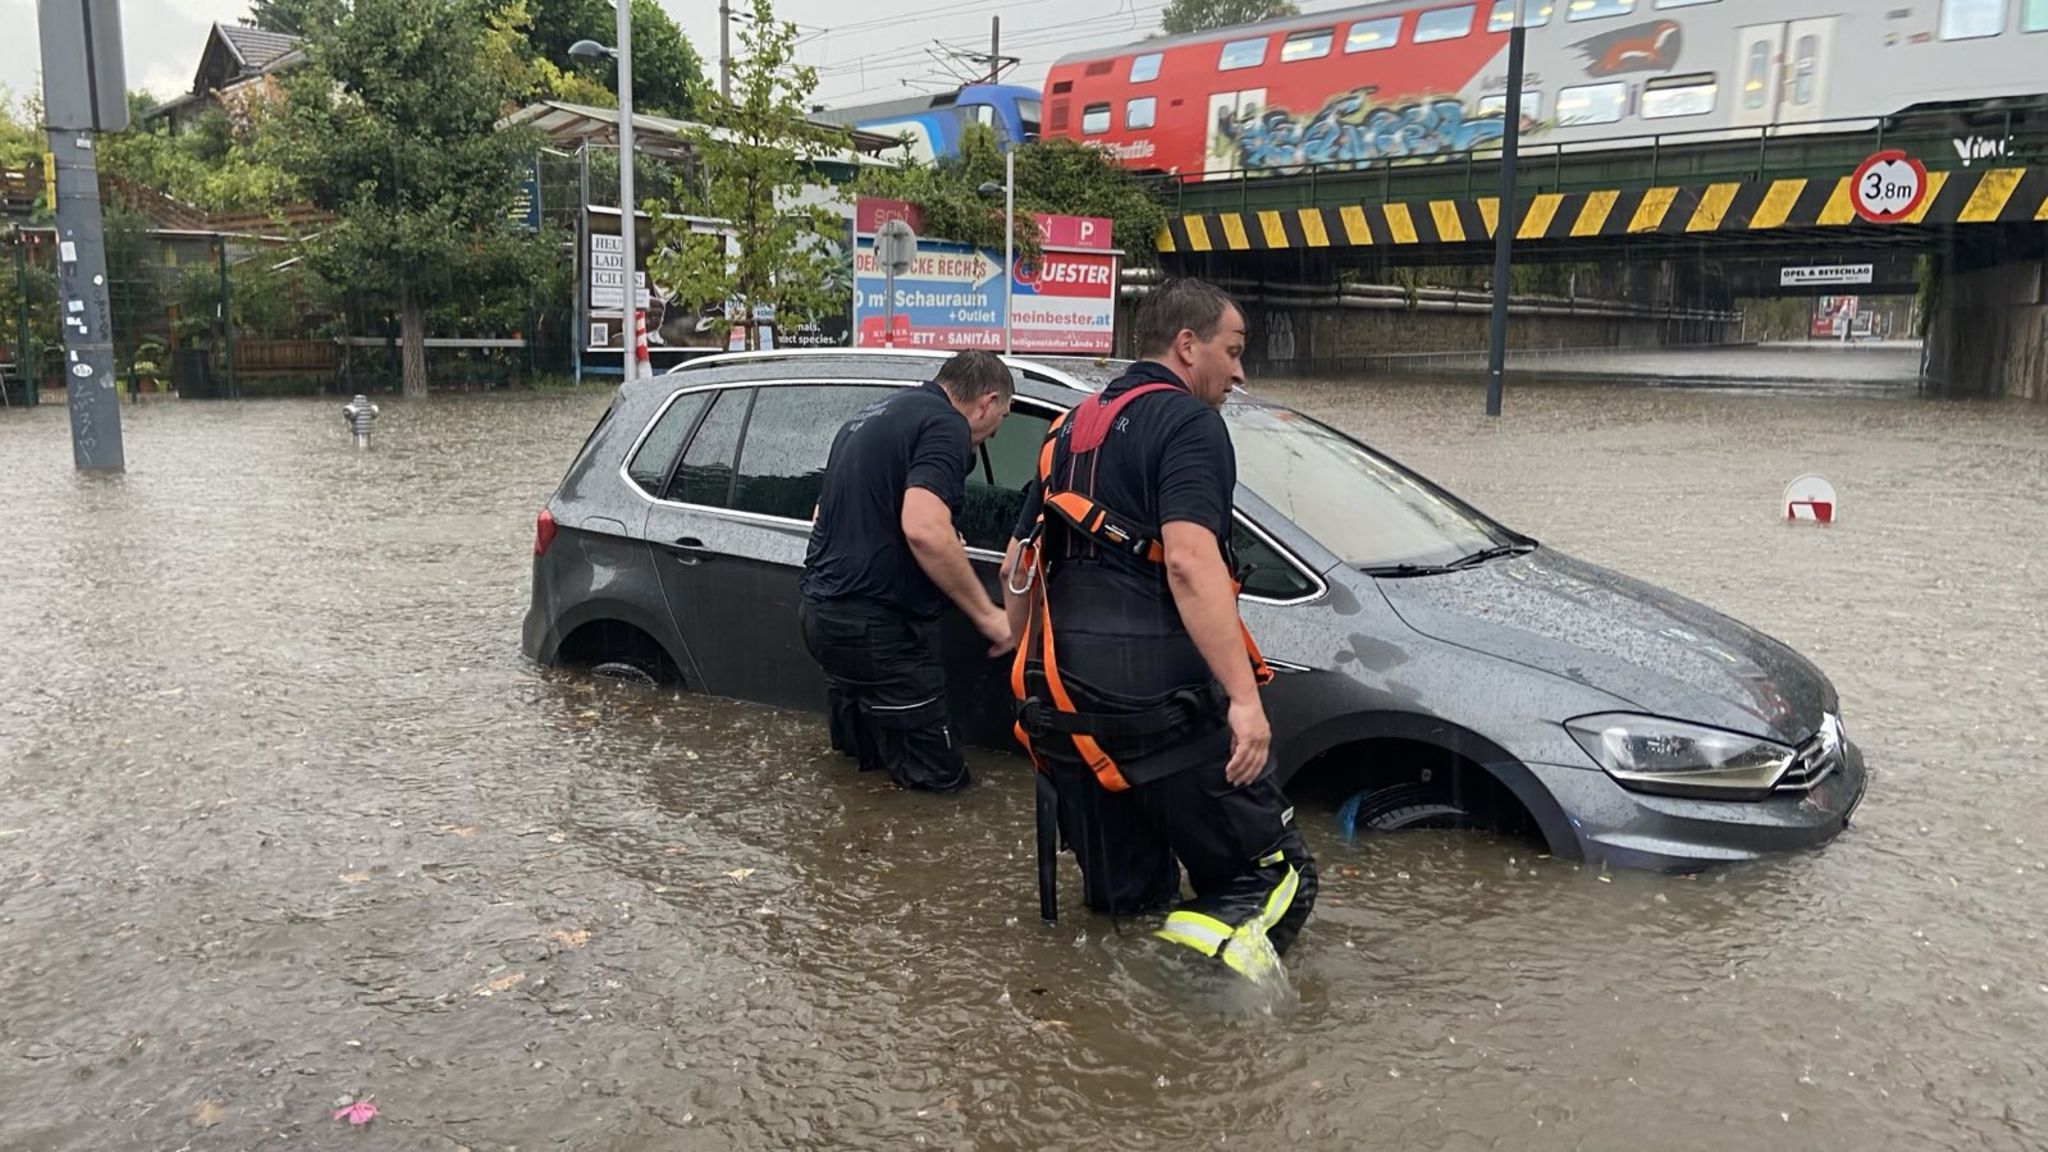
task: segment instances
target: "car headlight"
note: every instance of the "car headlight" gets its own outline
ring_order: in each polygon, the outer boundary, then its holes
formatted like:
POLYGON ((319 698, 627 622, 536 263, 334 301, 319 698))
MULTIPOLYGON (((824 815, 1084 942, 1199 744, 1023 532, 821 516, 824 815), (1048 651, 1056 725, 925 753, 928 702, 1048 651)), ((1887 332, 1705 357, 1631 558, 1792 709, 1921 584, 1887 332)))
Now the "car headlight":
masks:
POLYGON ((1633 790, 1679 796, 1729 800, 1766 798, 1795 759, 1795 751, 1775 741, 1657 717, 1632 714, 1599 714, 1566 721, 1566 728, 1586 752, 1616 781, 1633 790))

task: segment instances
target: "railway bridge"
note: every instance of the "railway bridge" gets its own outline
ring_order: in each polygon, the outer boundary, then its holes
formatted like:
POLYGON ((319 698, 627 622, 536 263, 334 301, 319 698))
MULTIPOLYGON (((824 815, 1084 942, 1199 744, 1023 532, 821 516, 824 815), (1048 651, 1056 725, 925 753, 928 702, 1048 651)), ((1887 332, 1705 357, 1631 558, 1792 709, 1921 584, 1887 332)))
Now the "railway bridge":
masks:
MULTIPOLYGON (((1680 268, 1699 302, 1728 306, 1736 296, 1924 291, 1930 383, 1956 393, 2048 398, 2048 102, 1933 109, 1881 119, 1655 136, 1578 146, 1539 146, 1520 150, 1513 222, 1516 264, 1558 262, 1680 268), (1859 209, 1853 178, 1866 158, 1893 151, 1911 158, 1922 190, 1903 211, 1871 217, 1859 209), (1850 269, 1869 278, 1851 288, 1801 269, 1850 269)), ((1385 279, 1401 268, 1489 262, 1500 214, 1498 151, 1441 161, 1221 174, 1161 187, 1171 213, 1157 244, 1169 268, 1244 283, 1336 284, 1352 278, 1385 279)))

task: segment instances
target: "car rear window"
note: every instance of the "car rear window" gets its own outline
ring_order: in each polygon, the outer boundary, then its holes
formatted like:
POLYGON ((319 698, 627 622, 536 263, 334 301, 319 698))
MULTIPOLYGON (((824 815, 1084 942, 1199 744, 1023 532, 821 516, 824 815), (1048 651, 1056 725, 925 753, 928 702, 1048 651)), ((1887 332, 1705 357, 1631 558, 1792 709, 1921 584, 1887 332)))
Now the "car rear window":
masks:
POLYGON ((713 392, 715 398, 686 449, 669 491, 667 498, 685 503, 720 508, 729 506, 735 458, 740 437, 754 392, 750 387, 713 392))
POLYGON ((732 503, 734 510, 807 521, 813 517, 830 448, 839 429, 863 408, 894 390, 886 386, 824 385, 788 385, 761 389, 746 427, 732 503))
POLYGON ((675 397, 660 414, 628 464, 628 474, 641 488, 651 495, 659 496, 685 439, 705 405, 707 393, 690 393, 675 397))

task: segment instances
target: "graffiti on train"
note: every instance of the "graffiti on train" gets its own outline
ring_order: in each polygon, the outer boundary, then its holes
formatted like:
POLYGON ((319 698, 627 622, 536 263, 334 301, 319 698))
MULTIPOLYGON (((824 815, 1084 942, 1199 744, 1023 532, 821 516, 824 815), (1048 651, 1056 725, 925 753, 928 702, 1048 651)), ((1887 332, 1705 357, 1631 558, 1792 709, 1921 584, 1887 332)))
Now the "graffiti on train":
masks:
POLYGON ((1372 89, 1359 89, 1334 97, 1312 115, 1301 116, 1279 107, 1261 107, 1247 100, 1234 109, 1226 103, 1214 110, 1210 153, 1244 170, 1289 171, 1307 167, 1363 168, 1375 163, 1462 153, 1500 139, 1505 129, 1501 114, 1474 115, 1457 98, 1431 97, 1404 103, 1374 104, 1372 89))

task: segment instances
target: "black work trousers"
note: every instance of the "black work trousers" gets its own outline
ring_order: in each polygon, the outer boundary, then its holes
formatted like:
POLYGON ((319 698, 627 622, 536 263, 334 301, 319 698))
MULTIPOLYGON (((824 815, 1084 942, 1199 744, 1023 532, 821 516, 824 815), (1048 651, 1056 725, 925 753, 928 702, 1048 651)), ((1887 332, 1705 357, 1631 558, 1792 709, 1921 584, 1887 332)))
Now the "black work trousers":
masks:
POLYGON ((956 743, 946 707, 944 673, 937 650, 938 621, 916 619, 879 602, 857 599, 802 603, 801 622, 806 646, 826 674, 829 724, 834 747, 855 757, 862 771, 885 770, 900 788, 940 792, 958 791, 970 782, 967 767, 956 743))
POLYGON ((1319 883, 1314 862, 1295 825, 1293 808, 1269 774, 1240 787, 1223 777, 1230 749, 1226 730, 1197 736, 1214 750, 1194 765, 1157 778, 1134 781, 1126 791, 1110 792, 1079 760, 1048 749, 1041 755, 1056 785, 1061 836, 1075 852, 1083 874, 1085 903, 1091 910, 1122 916, 1173 909, 1162 935, 1214 956, 1232 931, 1260 920, 1276 952, 1284 952, 1294 941, 1312 910, 1319 883), (1194 898, 1180 902, 1180 867, 1185 867, 1194 898))

